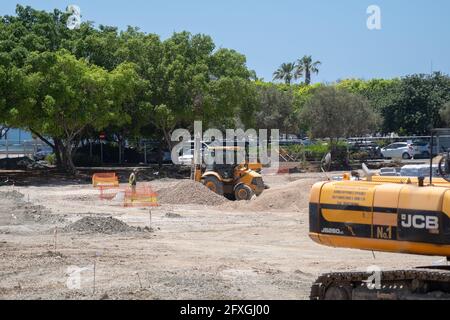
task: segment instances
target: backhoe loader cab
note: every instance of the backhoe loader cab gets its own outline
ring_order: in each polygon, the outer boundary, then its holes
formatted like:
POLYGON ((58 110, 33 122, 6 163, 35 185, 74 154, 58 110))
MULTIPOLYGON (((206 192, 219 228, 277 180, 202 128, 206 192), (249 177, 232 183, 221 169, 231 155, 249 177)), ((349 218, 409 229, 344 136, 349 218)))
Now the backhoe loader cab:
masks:
POLYGON ((194 180, 201 182, 212 191, 231 200, 250 200, 254 195, 259 196, 264 191, 265 187, 261 174, 251 169, 247 160, 239 164, 235 161, 231 164, 227 163, 226 158, 231 152, 235 160, 237 159, 237 152, 242 150, 238 147, 210 147, 209 151, 213 157, 219 150, 223 155, 222 161, 215 161, 209 164, 195 165, 194 180))

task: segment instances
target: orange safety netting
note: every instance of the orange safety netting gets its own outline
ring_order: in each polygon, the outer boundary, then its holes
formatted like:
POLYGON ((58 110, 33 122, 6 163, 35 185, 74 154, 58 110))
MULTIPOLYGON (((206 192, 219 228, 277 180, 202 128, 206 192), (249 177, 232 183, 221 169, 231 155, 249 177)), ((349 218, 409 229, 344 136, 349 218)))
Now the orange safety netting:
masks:
POLYGON ((130 186, 125 189, 124 202, 124 207, 130 207, 137 206, 135 207, 152 206, 158 206, 158 196, 156 192, 154 192, 150 185, 139 185, 134 188, 130 187, 130 186))
POLYGON ((105 186, 114 187, 118 187, 119 185, 119 181, 118 176, 114 173, 95 173, 92 178, 92 181, 93 187, 105 186))
POLYGON ((100 195, 100 199, 105 200, 111 200, 115 198, 116 196, 120 191, 121 190, 117 184, 117 186, 99 185, 100 195))

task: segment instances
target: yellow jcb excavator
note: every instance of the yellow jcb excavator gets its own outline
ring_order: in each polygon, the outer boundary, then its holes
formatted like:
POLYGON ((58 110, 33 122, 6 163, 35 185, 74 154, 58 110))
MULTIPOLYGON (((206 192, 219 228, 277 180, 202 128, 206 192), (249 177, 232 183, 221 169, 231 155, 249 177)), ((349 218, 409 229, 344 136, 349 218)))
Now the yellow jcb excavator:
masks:
MULTIPOLYGON (((413 178, 407 177, 387 177, 375 176, 367 167, 363 166, 366 177, 362 179, 345 174, 343 181, 326 181, 315 184, 311 190, 309 210, 310 226, 310 238, 319 244, 339 248, 348 248, 375 251, 435 256, 450 257, 450 153, 446 153, 439 162, 439 170, 441 177, 433 177, 433 164, 430 158, 430 176, 413 178)), ((344 300, 387 299, 392 300, 415 299, 450 299, 450 265, 420 267, 403 270, 380 271, 378 284, 368 281, 370 274, 363 272, 345 272, 324 274, 318 278, 312 287, 310 297, 314 300, 344 300)), ((450 131, 446 129, 436 129, 432 131, 431 150, 433 150, 434 136, 450 131)))

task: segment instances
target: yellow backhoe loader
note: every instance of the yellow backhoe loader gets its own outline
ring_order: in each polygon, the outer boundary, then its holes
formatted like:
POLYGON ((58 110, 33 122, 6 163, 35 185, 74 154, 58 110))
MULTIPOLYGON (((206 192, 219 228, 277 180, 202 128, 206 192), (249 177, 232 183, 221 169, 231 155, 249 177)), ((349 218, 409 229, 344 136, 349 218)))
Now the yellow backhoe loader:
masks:
POLYGON ((194 172, 193 176, 194 180, 202 183, 211 190, 217 194, 222 195, 231 200, 249 200, 254 196, 260 196, 266 187, 263 181, 262 175, 253 169, 260 170, 262 166, 258 163, 251 164, 246 161, 240 163, 226 164, 226 155, 231 153, 236 160, 236 153, 242 150, 240 147, 232 147, 220 146, 218 147, 212 147, 208 148, 208 152, 215 153, 221 152, 224 156, 222 161, 215 161, 210 164, 197 164, 194 160, 194 172))

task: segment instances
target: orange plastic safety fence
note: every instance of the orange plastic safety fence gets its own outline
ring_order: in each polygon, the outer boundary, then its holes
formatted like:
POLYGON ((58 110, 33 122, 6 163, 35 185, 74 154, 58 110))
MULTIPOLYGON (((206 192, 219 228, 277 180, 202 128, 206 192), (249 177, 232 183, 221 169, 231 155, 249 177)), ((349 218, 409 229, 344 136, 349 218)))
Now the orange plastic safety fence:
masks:
POLYGON ((148 206, 151 207, 158 206, 158 196, 149 185, 144 185, 142 186, 136 186, 135 188, 129 187, 125 188, 124 205, 126 207, 144 207, 148 206))
POLYGON ((121 189, 117 186, 109 186, 101 185, 99 186, 100 194, 100 199, 105 200, 110 200, 114 199, 121 189))
POLYGON ((92 178, 92 181, 93 187, 106 186, 111 186, 118 187, 119 185, 119 181, 118 176, 114 173, 95 173, 92 178))

